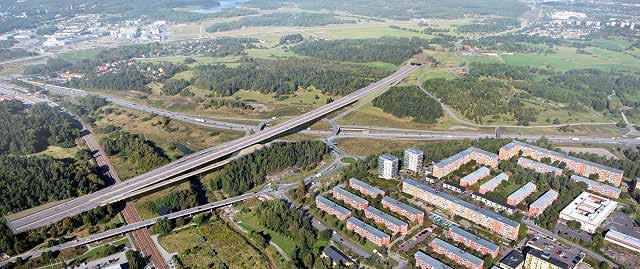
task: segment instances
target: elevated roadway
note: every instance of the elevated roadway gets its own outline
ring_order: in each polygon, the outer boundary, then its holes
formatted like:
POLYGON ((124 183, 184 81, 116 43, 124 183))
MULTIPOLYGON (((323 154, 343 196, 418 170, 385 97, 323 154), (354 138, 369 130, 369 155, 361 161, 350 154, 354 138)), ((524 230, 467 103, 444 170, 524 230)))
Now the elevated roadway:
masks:
MULTIPOLYGON (((132 193, 145 188, 149 190, 155 185, 173 177, 195 170, 215 161, 224 158, 253 145, 286 133, 337 110, 355 102, 368 95, 403 79, 420 67, 411 65, 402 67, 394 74, 331 103, 275 126, 245 137, 211 148, 195 153, 136 177, 85 196, 80 197, 41 211, 12 221, 8 224, 13 231, 18 233, 55 223, 67 217, 75 215, 103 205, 132 197, 132 193), (112 197, 119 197, 113 200, 112 197)), ((208 167, 212 169, 217 167, 208 167)))

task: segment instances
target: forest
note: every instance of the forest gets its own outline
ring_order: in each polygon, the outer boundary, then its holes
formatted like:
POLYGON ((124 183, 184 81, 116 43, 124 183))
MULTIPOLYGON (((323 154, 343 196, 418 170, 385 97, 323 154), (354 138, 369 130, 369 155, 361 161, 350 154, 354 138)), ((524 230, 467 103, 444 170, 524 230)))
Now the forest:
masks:
POLYGON ((305 59, 289 58, 282 60, 265 60, 249 58, 243 58, 240 65, 236 67, 230 67, 219 64, 197 66, 193 69, 195 86, 201 89, 208 90, 224 96, 229 96, 241 89, 252 90, 279 95, 295 92, 299 88, 313 86, 319 89, 324 93, 335 95, 345 95, 387 76, 386 71, 361 65, 338 63, 313 59, 305 59))
POLYGON ((190 82, 186 80, 180 79, 179 80, 175 79, 167 79, 163 85, 162 90, 163 94, 172 96, 181 93, 184 89, 190 85, 190 82))
POLYGON ((483 79, 472 77, 468 77, 449 80, 439 78, 427 80, 424 84, 424 88, 428 91, 436 95, 441 101, 462 113, 466 118, 470 119, 479 124, 483 124, 488 116, 511 115, 518 125, 528 125, 530 121, 535 121, 537 112, 532 108, 524 106, 519 97, 513 95, 508 85, 504 84, 503 82, 491 79, 483 79))
POLYGON ((382 109, 386 112, 398 117, 412 117, 415 121, 423 123, 434 123, 443 116, 443 112, 442 108, 438 102, 423 92, 416 86, 406 86, 402 87, 394 87, 382 95, 373 100, 373 105, 382 109))
POLYGON ((112 156, 118 155, 126 160, 126 162, 132 166, 138 174, 146 172, 150 170, 168 163, 169 159, 165 154, 162 149, 158 147, 151 141, 145 139, 142 135, 129 133, 124 131, 115 131, 101 141, 107 155, 112 156))
POLYGON ((75 146, 75 139, 79 137, 80 133, 80 129, 74 125, 72 121, 59 110, 51 107, 44 103, 36 104, 27 109, 20 101, 14 100, 0 102, 0 154, 31 154, 45 150, 48 146, 53 145, 67 148, 75 146))
POLYGON ((137 63, 132 65, 128 65, 122 68, 104 74, 96 73, 88 73, 85 78, 73 79, 64 84, 66 86, 76 88, 85 88, 100 89, 122 91, 128 91, 151 92, 145 85, 152 82, 161 82, 172 77, 177 73, 187 70, 187 66, 180 64, 174 64, 167 62, 163 62, 158 64, 145 63, 137 63))
POLYGON ((222 107, 226 107, 234 109, 247 110, 252 110, 255 108, 254 107, 242 101, 237 100, 217 99, 211 99, 206 101, 203 105, 205 109, 214 108, 214 109, 218 109, 222 107))
POLYGON ((300 34, 288 34, 290 35, 285 35, 280 38, 280 40, 279 44, 284 45, 282 44, 288 45, 292 44, 296 44, 303 41, 304 39, 304 37, 300 34))
POLYGON ((218 23, 212 24, 206 28, 206 32, 217 32, 241 29, 242 27, 257 26, 299 26, 303 27, 318 26, 323 26, 332 24, 352 23, 356 21, 339 19, 331 14, 326 14, 302 12, 296 12, 294 13, 275 13, 241 18, 240 20, 218 23))
POLYGON ((518 27, 520 23, 517 18, 494 18, 492 19, 487 19, 481 22, 474 23, 470 24, 460 25, 457 26, 457 31, 461 33, 499 32, 505 31, 511 29, 518 27))
POLYGON ((304 213, 304 211, 290 206, 281 200, 274 200, 260 203, 256 209, 256 215, 260 224, 265 227, 289 238, 296 242, 296 245, 292 259, 295 268, 312 268, 319 253, 319 249, 315 248, 314 245, 317 241, 316 232, 311 223, 311 218, 304 213))
POLYGON ((301 55, 319 58, 324 60, 358 62, 384 62, 398 65, 415 55, 421 52, 428 44, 427 40, 418 38, 404 38, 383 37, 383 38, 362 39, 320 40, 308 41, 295 46, 291 50, 301 55))
POLYGON ((298 168, 304 170, 310 169, 314 167, 320 162, 327 151, 326 145, 319 141, 304 141, 292 143, 274 143, 267 147, 246 156, 235 160, 228 164, 217 173, 209 185, 210 189, 215 190, 221 190, 229 196, 235 196, 245 192, 263 183, 267 175, 278 172, 288 168, 298 168))
POLYGON ((95 174, 95 166, 87 160, 59 160, 48 157, 31 157, 0 155, 0 215, 35 207, 46 203, 75 197, 93 192, 105 186, 105 182, 95 174))

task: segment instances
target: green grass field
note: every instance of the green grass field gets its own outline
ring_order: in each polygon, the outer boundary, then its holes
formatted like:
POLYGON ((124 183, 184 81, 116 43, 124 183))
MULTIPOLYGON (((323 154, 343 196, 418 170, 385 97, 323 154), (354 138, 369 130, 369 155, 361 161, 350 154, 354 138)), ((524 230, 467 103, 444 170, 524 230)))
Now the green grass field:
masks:
POLYGON ((277 245, 281 248, 290 256, 292 255, 296 245, 296 242, 292 239, 284 236, 276 232, 261 226, 258 222, 257 218, 255 215, 248 213, 239 213, 236 217, 242 227, 248 231, 253 231, 258 232, 262 231, 267 234, 271 237, 271 241, 277 245))
POLYGON ((640 60, 630 55, 624 53, 612 51, 600 48, 590 47, 585 49, 591 55, 577 53, 575 48, 567 47, 558 47, 557 53, 548 54, 518 54, 510 55, 502 54, 501 56, 505 63, 516 65, 527 65, 535 67, 549 67, 561 70, 592 68, 598 68, 614 70, 637 70, 640 65, 640 60))

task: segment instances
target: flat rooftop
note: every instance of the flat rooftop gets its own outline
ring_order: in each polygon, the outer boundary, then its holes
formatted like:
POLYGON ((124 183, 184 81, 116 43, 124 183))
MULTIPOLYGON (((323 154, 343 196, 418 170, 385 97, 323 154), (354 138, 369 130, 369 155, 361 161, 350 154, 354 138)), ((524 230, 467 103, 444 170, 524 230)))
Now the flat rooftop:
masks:
POLYGON ((454 254, 474 264, 479 265, 483 264, 484 262, 483 260, 475 256, 456 247, 438 238, 434 238, 433 243, 445 249, 449 252, 454 254))
POLYGON ((401 208, 406 211, 412 214, 419 215, 424 215, 424 212, 421 211, 404 203, 398 201, 388 196, 386 196, 381 200, 388 203, 401 208))
POLYGON ((390 236, 383 232, 372 226, 367 224, 359 219, 358 219, 354 217, 350 217, 347 221, 355 225, 356 226, 361 228, 365 230, 369 233, 379 238, 390 238, 390 236))
POLYGON ((450 267, 436 259, 420 251, 418 251, 414 254, 415 258, 424 262, 431 266, 434 269, 448 269, 452 268, 450 267))
POLYGON ((475 171, 467 175, 460 179, 460 182, 464 182, 472 180, 477 180, 485 176, 483 175, 486 174, 490 172, 490 170, 486 167, 483 166, 475 171))
POLYGON ((406 150, 404 151, 411 153, 421 155, 419 154, 424 154, 424 152, 415 148, 411 148, 413 147, 409 148, 406 150))
POLYGON ((587 184, 589 186, 597 187, 610 192, 614 193, 618 195, 621 193, 621 189, 615 187, 604 183, 593 180, 581 176, 575 175, 571 175, 571 179, 577 182, 583 182, 587 184))
POLYGON ((485 247, 491 251, 497 251, 499 247, 495 244, 477 236, 456 226, 451 226, 449 229, 456 234, 461 236, 481 246, 485 247))
POLYGON ((560 168, 545 164, 541 162, 535 161, 524 157, 520 157, 518 160, 518 163, 521 163, 529 165, 543 169, 548 170, 554 173, 560 173, 563 171, 560 168))
POLYGON ((335 186, 333 189, 333 190, 341 195, 346 197, 351 200, 355 201, 359 203, 364 204, 368 203, 368 201, 367 200, 352 193, 345 190, 341 187, 339 186, 335 186))
POLYGON ((358 186, 367 190, 368 192, 381 195, 385 195, 385 192, 380 189, 370 185, 362 181, 355 178, 351 178, 349 181, 349 184, 358 186))
POLYGON ((497 158, 498 156, 499 155, 490 152, 479 149, 474 147, 471 147, 467 149, 447 158, 435 164, 435 166, 439 167, 443 167, 448 165, 470 154, 476 152, 474 153, 485 155, 489 157, 490 158, 497 158))
POLYGON ((506 181, 508 180, 508 176, 506 173, 502 173, 500 174, 486 182, 481 185, 480 188, 489 189, 495 189, 502 181, 506 181))
POLYGON ((528 248, 526 248, 524 253, 533 255, 558 266, 562 268, 574 268, 583 258, 580 251, 576 249, 566 247, 560 244, 556 241, 553 241, 543 236, 536 236, 528 241, 527 244, 528 248))
POLYGON ((617 202, 611 200, 604 197, 589 193, 590 192, 583 192, 560 212, 560 216, 565 215, 581 222, 593 225, 597 225, 601 223, 614 211, 617 206, 617 202))
POLYGON ((553 200, 557 199, 559 193, 553 190, 549 190, 542 195, 535 201, 529 206, 535 208, 540 208, 548 206, 553 200))
POLYGON ((381 154, 380 158, 392 161, 397 161, 399 160, 398 157, 395 156, 391 154, 387 153, 386 153, 382 155, 381 154))
POLYGON ((529 182, 515 191, 507 197, 507 200, 514 199, 518 200, 523 199, 527 196, 531 194, 536 189, 536 185, 533 182, 529 182))
POLYGON ((365 209, 365 211, 368 211, 373 214, 397 226, 408 226, 408 224, 376 208, 372 206, 370 206, 365 209))

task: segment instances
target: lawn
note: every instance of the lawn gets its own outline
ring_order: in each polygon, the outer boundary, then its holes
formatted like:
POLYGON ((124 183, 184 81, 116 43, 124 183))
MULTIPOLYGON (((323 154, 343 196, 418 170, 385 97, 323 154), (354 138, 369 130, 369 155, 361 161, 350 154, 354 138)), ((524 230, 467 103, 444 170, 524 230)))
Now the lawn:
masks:
POLYGON ((49 156, 58 159, 74 158, 79 149, 78 147, 65 148, 51 145, 45 150, 41 152, 32 155, 37 156, 49 156))
POLYGON ((200 227, 192 227, 183 229, 166 236, 159 237, 160 244, 169 252, 173 253, 177 252, 182 261, 187 268, 200 268, 204 267, 215 268, 219 268, 222 263, 226 264, 230 268, 266 268, 267 264, 258 251, 251 246, 243 237, 221 220, 213 220, 200 227))
POLYGON ((354 155, 361 156, 368 156, 385 152, 395 151, 399 150, 403 150, 407 148, 421 143, 420 141, 390 140, 374 140, 362 138, 343 138, 338 140, 337 141, 337 145, 344 150, 354 155))
POLYGON ((557 52, 549 54, 518 54, 510 55, 502 54, 501 56, 505 63, 516 65, 526 65, 536 67, 550 67, 562 70, 593 68, 598 68, 616 70, 636 70, 640 64, 640 59, 635 58, 630 55, 622 53, 594 47, 589 47, 585 50, 590 54, 585 54, 577 53, 575 48, 561 46, 557 48, 557 52))
POLYGON ((246 213, 242 212, 244 213, 240 213, 235 217, 238 221, 240 226, 244 229, 248 231, 253 231, 258 232, 262 231, 267 234, 271 237, 271 241, 277 245, 281 248, 290 256, 292 255, 296 245, 296 242, 289 238, 284 236, 279 233, 266 228, 260 225, 256 216, 250 213, 246 213))
POLYGON ((74 50, 74 51, 65 52, 57 55, 58 58, 69 61, 78 61, 88 59, 95 59, 98 55, 103 49, 99 48, 95 48, 97 49, 74 50))

